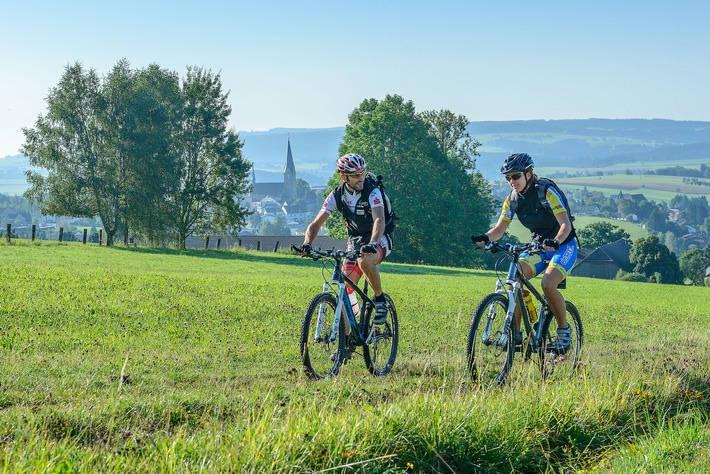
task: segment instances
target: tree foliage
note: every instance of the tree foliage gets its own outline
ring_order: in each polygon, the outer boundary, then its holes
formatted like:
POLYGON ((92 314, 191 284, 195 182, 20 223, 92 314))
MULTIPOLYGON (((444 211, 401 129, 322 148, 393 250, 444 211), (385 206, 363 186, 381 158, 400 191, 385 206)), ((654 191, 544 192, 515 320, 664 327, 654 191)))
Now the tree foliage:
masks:
POLYGON ((692 285, 703 286, 704 284, 704 278, 708 264, 704 254, 704 250, 700 249, 691 249, 691 250, 684 252, 679 259, 679 266, 682 273, 685 278, 691 281, 692 285))
POLYGON ((622 239, 631 244, 630 235, 621 228, 608 222, 602 221, 592 223, 577 231, 580 241, 583 242, 585 248, 595 249, 602 246, 616 241, 622 239))
POLYGON ((177 207, 176 229, 178 247, 184 247, 186 238, 197 230, 204 233, 219 232, 229 233, 229 227, 243 227, 250 212, 239 204, 238 197, 249 192, 248 176, 252 166, 242 156, 242 143, 235 132, 227 128, 231 108, 227 103, 228 94, 222 93, 221 77, 199 68, 189 68, 182 90, 184 112, 178 141, 180 170, 178 189, 173 196, 177 207))
POLYGON ((153 65, 141 70, 133 70, 127 60, 120 60, 102 81, 93 69, 86 70, 78 63, 68 66, 58 84, 48 94, 46 115, 38 117, 34 128, 23 130, 26 140, 22 150, 32 166, 45 169, 48 175, 33 171, 27 171, 30 187, 24 195, 39 203, 44 214, 101 218, 108 245, 112 245, 118 233, 127 241, 129 234, 152 243, 164 243, 169 240, 184 246, 185 237, 198 228, 241 226, 248 212, 238 206, 238 197, 248 191, 247 177, 251 164, 242 158, 241 144, 235 132, 225 130, 231 109, 225 104, 227 95, 222 93, 219 76, 190 67, 182 86, 178 74, 153 65))
MULTIPOLYGON (((358 153, 367 160, 368 170, 383 176, 388 195, 399 218, 393 238, 395 251, 390 258, 394 261, 458 266, 480 264, 481 256, 473 252, 470 242, 471 228, 488 226, 493 210, 489 186, 473 168, 475 162, 462 159, 471 151, 470 143, 459 148, 452 145, 460 135, 460 119, 438 125, 439 141, 432 125, 421 115, 416 113, 413 103, 396 95, 388 96, 383 100, 366 99, 350 115, 343 142, 338 149, 341 155, 349 152, 358 153)), ((453 117, 451 113, 437 112, 426 116, 453 117)), ((340 181, 335 175, 329 184, 334 184, 340 181)), ((338 225, 330 225, 334 232, 338 225)))
POLYGON ((659 239, 655 234, 645 238, 641 238, 635 241, 630 252, 630 262, 633 267, 633 272, 643 274, 648 278, 660 283, 678 284, 682 283, 682 275, 677 257, 664 245, 660 243, 659 239))

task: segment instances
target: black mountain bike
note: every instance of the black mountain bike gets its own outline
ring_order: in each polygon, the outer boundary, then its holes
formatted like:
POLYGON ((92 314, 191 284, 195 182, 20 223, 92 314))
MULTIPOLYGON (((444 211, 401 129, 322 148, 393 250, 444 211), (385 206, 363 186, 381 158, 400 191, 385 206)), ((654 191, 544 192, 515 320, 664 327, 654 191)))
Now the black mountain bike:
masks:
POLYGON ((583 339, 583 329, 580 314, 572 302, 566 300, 566 319, 572 330, 572 343, 566 348, 558 346, 556 339, 557 321, 547 304, 546 299, 517 268, 521 253, 540 254, 545 251, 536 243, 517 245, 488 242, 484 248, 492 253, 505 252, 505 256, 496 263, 497 272, 502 261, 510 260, 505 280, 498 277, 495 292, 488 295, 480 302, 472 318, 468 335, 467 352, 468 370, 475 383, 487 387, 503 384, 512 366, 515 353, 520 351, 528 361, 536 353, 541 374, 544 379, 574 376, 580 364, 580 355, 583 339), (516 344, 514 337, 515 332, 514 313, 516 306, 520 307, 523 336, 521 344, 516 344), (527 289, 539 306, 532 302, 533 311, 528 310, 523 294, 522 288, 527 289), (537 314, 541 315, 540 321, 535 320, 537 314))
MULTIPOLYGON (((314 379, 324 379, 337 375, 342 365, 347 362, 358 347, 362 347, 362 354, 367 368, 373 375, 380 376, 388 374, 391 370, 395 361, 398 344, 398 321, 395 306, 391 298, 385 294, 388 308, 388 315, 384 324, 373 324, 375 304, 367 295, 368 286, 366 280, 362 290, 343 274, 341 267, 345 258, 354 259, 360 256, 359 250, 350 251, 336 250, 327 251, 311 250, 309 254, 304 256, 317 260, 323 259, 324 279, 323 291, 312 298, 302 319, 300 341, 300 353, 306 375, 314 379), (360 312, 357 318, 347 292, 347 285, 352 287, 358 296, 360 312)), ((298 251, 294 245, 293 250, 298 251)))

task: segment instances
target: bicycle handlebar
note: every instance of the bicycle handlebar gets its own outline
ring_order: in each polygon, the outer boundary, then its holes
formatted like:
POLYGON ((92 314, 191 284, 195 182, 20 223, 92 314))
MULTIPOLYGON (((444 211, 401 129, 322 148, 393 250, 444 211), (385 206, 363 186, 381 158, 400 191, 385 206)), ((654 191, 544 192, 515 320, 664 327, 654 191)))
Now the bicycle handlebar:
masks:
MULTIPOLYGON (((317 260, 325 258, 330 258, 341 259, 346 258, 351 259, 355 259, 361 256, 360 250, 354 249, 355 250, 347 251, 338 249, 334 249, 327 251, 317 250, 311 248, 308 254, 304 255, 300 255, 304 258, 312 258, 313 260, 317 260)), ((291 248, 295 252, 299 253, 302 251, 292 243, 291 248)))
POLYGON ((534 242, 523 244, 511 244, 509 243, 501 244, 495 241, 489 241, 483 248, 492 253, 496 253, 500 251, 503 251, 507 253, 519 255, 525 252, 531 254, 541 254, 545 251, 540 243, 534 242))

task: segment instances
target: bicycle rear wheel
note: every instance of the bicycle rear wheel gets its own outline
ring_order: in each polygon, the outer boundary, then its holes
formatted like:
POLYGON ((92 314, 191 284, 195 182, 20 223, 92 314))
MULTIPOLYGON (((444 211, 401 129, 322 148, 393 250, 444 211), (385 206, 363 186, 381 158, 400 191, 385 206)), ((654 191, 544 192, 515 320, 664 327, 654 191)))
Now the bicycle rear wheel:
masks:
POLYGON ((493 293, 485 297, 478 306, 472 318, 468 335, 467 352, 467 367, 472 380, 480 386, 485 388, 503 384, 512 365, 515 348, 512 329, 506 321, 508 299, 504 294, 493 293))
POLYGON ((388 374, 391 370, 395 361, 398 345, 398 338, 399 334, 397 313, 393 302, 389 295, 385 294, 388 305, 388 314, 385 324, 377 325, 372 324, 374 308, 369 305, 366 314, 365 327, 369 329, 365 335, 366 340, 370 338, 370 343, 363 344, 363 356, 366 366, 372 375, 381 376, 388 374))
POLYGON ((337 334, 333 333, 335 314, 335 310, 337 303, 335 296, 330 293, 322 293, 314 297, 309 304, 302 321, 300 343, 300 353, 305 372, 308 377, 314 379, 324 379, 337 375, 344 359, 345 333, 344 321, 341 316, 337 334))
POLYGON ((541 335, 542 341, 539 354, 540 368, 543 379, 551 380, 574 377, 580 364, 580 357, 583 340, 583 330, 581 318, 577 309, 571 302, 566 301, 566 319, 568 324, 572 329, 572 337, 570 346, 566 349, 557 345, 557 335, 558 323, 552 312, 548 309, 542 319, 541 335))

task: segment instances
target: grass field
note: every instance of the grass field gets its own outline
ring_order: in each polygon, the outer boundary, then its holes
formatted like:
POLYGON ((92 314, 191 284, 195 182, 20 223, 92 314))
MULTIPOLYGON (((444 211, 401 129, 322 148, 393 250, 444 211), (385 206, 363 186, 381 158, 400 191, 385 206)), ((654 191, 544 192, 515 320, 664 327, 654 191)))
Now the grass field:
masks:
POLYGON ((612 175, 565 178, 555 178, 556 182, 565 189, 581 189, 585 188, 589 191, 599 191, 606 195, 618 195, 620 190, 625 194, 642 194, 649 200, 660 202, 668 202, 677 195, 681 194, 689 197, 710 196, 710 186, 685 184, 682 177, 649 175, 635 175, 618 174, 612 175))
POLYGON ((708 164, 708 158, 694 159, 638 162, 625 162, 607 166, 599 167, 591 166, 582 170, 581 168, 547 167, 541 166, 536 168, 536 172, 541 176, 547 176, 556 173, 566 173, 573 175, 581 171, 585 171, 593 174, 597 172, 601 172, 607 174, 611 172, 617 174, 625 174, 627 169, 634 172, 643 171, 654 171, 661 168, 670 168, 678 166, 693 169, 700 169, 701 164, 708 164))
POLYGON ((323 286, 321 264, 290 255, 229 251, 184 251, 16 241, 11 245, 0 243, 0 404, 0 469, 4 472, 416 472, 702 472, 710 463, 710 343, 708 289, 572 278, 564 295, 578 305, 585 325, 584 369, 575 380, 541 383, 534 365, 517 359, 507 387, 483 392, 471 384, 465 370, 465 345, 470 316, 479 300, 494 288, 493 272, 382 263, 384 286, 396 302, 400 320, 400 349, 392 374, 381 378, 371 377, 357 353, 336 379, 314 383, 303 376, 297 346, 300 321, 308 301, 323 286))

